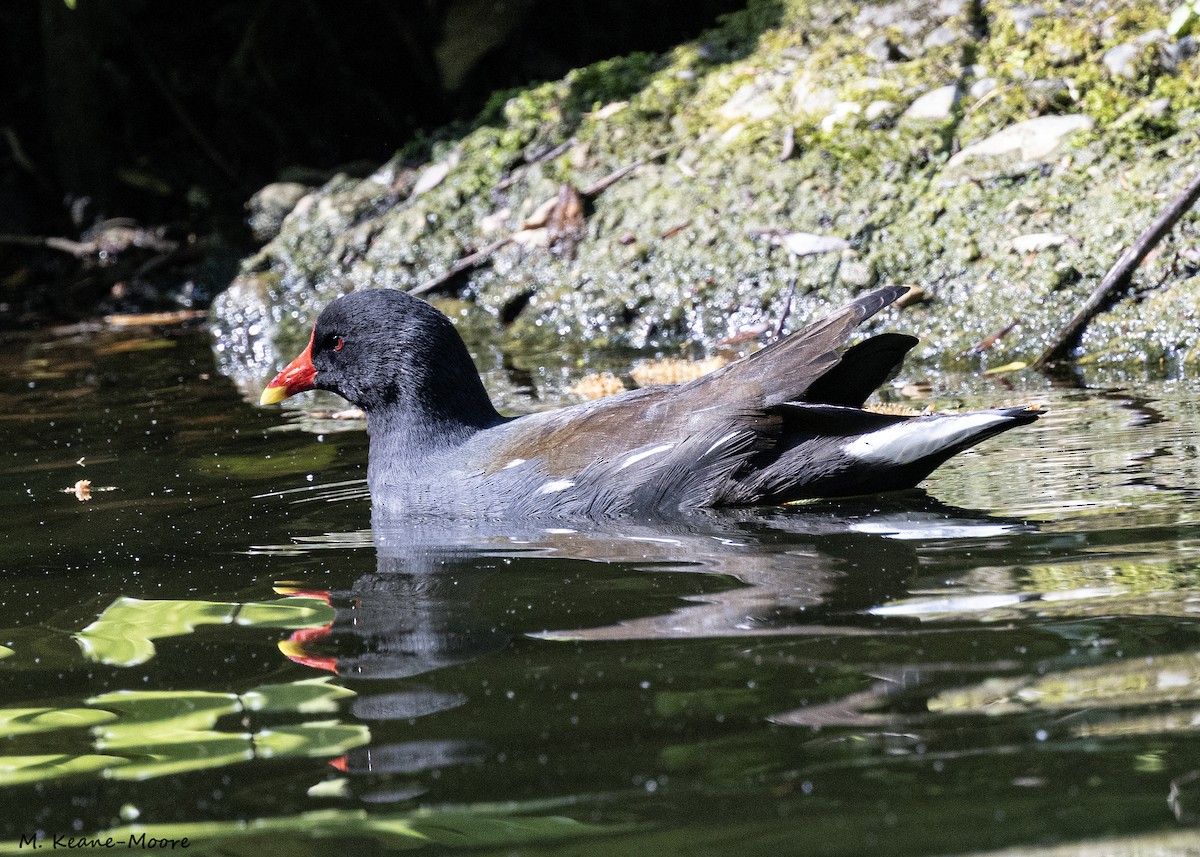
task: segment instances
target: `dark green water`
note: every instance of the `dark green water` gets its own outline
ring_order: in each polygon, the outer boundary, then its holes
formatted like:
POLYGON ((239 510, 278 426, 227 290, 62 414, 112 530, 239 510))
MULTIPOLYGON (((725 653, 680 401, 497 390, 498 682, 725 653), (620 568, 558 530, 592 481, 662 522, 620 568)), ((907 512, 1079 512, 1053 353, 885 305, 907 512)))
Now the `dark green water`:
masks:
MULTIPOLYGON (((0 373, 0 568, 0 853, 33 851, 21 838, 112 837, 118 848, 187 836, 187 854, 376 853, 404 849, 550 855, 931 855, 977 853, 1186 854, 1200 836, 1200 520, 1196 382, 1156 381, 1066 389, 1031 378, 939 380, 933 397, 944 404, 1045 402, 1053 413, 946 466, 926 484, 929 493, 574 532, 515 527, 450 532, 432 526, 370 535, 363 485, 367 438, 350 422, 305 420, 250 405, 214 368, 207 341, 197 333, 140 338, 127 332, 68 339, 10 338, 0 373), (90 501, 63 492, 88 478, 90 501)), ((531 377, 559 384, 557 369, 531 377)), ((512 389, 500 371, 488 384, 512 389)))

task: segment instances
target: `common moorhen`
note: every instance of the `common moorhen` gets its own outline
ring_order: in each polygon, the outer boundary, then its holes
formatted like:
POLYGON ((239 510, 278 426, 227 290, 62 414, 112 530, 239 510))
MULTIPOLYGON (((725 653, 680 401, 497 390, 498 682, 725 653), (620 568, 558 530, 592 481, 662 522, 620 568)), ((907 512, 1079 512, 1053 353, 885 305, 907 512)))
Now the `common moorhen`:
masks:
POLYGON ((862 410, 863 402, 889 375, 918 340, 908 335, 885 332, 838 352, 856 326, 905 293, 905 287, 886 287, 860 297, 826 317, 704 377, 679 386, 643 388, 557 410, 510 418, 496 412, 463 342, 451 322, 432 306, 403 292, 383 289, 358 291, 336 299, 318 317, 308 347, 270 382, 260 400, 267 405, 314 387, 334 391, 366 412, 370 437, 368 481, 375 515, 481 517, 606 517, 703 507, 777 504, 800 499, 864 494, 912 487, 950 457, 997 433, 1034 421, 1044 412, 1034 407, 1009 407, 962 414, 903 416, 862 410))

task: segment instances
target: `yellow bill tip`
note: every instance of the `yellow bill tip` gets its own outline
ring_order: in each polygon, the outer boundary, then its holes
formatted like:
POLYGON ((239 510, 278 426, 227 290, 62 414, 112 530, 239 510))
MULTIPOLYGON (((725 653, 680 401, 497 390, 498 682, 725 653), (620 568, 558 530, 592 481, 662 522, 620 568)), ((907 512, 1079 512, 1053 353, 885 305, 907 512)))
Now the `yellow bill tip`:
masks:
POLYGON ((277 404, 285 399, 289 396, 289 392, 285 386, 267 386, 263 391, 260 397, 259 404, 262 406, 277 404))

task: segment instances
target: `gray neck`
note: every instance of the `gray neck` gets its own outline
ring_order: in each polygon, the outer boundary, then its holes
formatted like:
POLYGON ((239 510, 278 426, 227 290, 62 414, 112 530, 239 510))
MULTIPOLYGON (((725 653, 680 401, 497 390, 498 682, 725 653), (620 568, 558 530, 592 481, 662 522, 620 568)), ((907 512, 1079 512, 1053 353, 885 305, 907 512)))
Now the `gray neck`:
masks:
POLYGON ((420 411, 396 407, 368 415, 368 430, 370 441, 368 468, 368 481, 373 498, 405 492, 412 487, 437 484, 440 472, 453 460, 453 452, 481 431, 506 421, 490 405, 478 413, 451 415, 426 410, 420 411))

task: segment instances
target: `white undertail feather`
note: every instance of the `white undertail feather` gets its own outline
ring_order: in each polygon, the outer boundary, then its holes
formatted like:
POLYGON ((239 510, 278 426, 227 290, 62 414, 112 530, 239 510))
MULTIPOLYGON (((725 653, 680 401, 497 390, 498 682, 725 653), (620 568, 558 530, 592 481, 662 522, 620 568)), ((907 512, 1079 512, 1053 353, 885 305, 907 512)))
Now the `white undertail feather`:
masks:
POLYGON ((1012 420, 1007 414, 986 413, 949 415, 931 420, 916 420, 900 423, 865 434, 848 444, 844 449, 846 455, 864 462, 897 465, 909 464, 959 444, 990 428, 1012 420))

